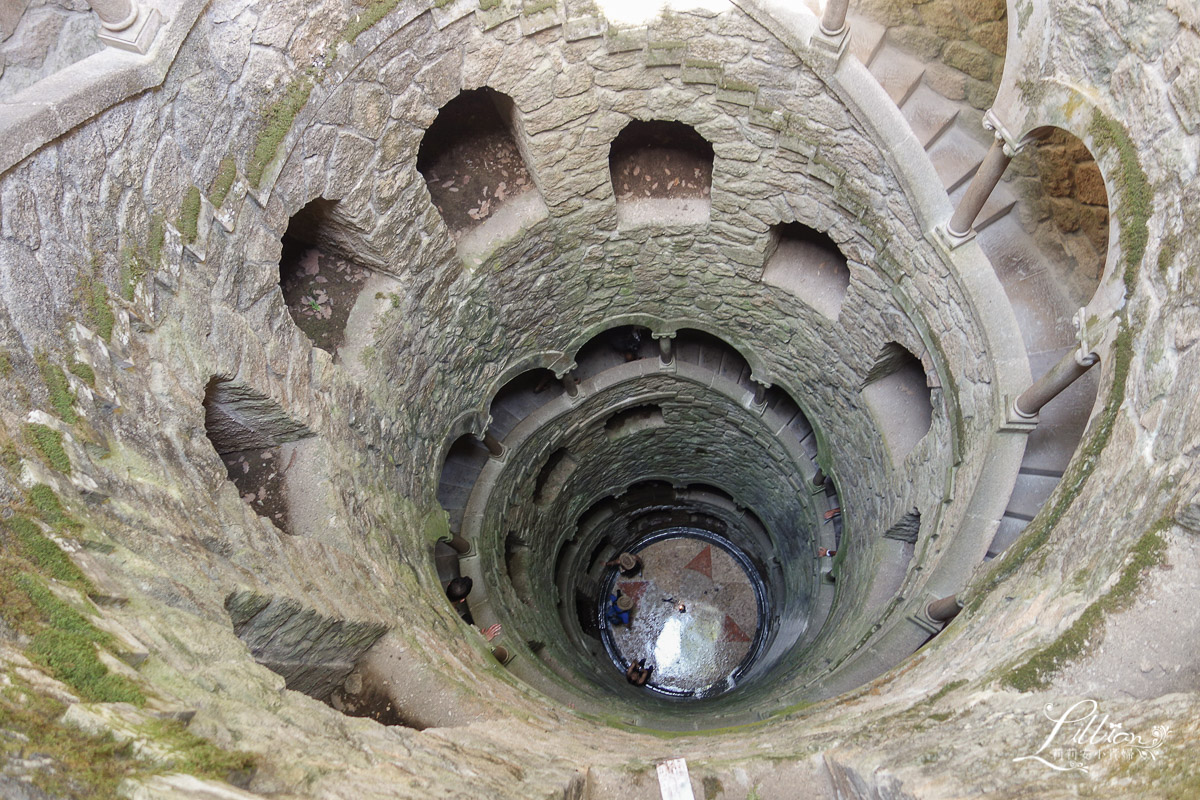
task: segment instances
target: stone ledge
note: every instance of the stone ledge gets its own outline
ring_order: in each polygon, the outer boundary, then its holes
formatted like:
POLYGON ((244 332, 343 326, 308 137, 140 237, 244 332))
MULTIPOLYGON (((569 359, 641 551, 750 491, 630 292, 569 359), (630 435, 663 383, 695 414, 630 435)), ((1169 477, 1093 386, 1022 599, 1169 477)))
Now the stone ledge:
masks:
POLYGON ((0 105, 0 176, 45 145, 129 97, 162 83, 184 40, 195 24, 208 0, 161 0, 162 12, 168 21, 159 32, 156 45, 144 56, 125 51, 107 48, 52 74, 21 91, 0 105))

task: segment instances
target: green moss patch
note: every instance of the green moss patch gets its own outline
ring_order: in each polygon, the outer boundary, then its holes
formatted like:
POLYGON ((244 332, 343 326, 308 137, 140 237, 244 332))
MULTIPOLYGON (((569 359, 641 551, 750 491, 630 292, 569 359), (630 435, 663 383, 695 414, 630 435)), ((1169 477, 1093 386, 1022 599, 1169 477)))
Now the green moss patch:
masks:
POLYGON ((37 510, 41 518, 58 530, 67 531, 77 531, 83 527, 80 523, 68 515, 51 487, 44 484, 38 484, 30 489, 29 494, 30 502, 37 510))
POLYGON ((156 720, 143 728, 142 732, 157 744, 164 746, 170 751, 170 766, 172 770, 212 779, 240 783, 239 777, 246 776, 254 770, 255 757, 245 752, 223 750, 210 742, 188 731, 183 723, 175 720, 156 720))
POLYGON ((1148 221, 1153 211, 1153 194, 1147 177, 1140 164, 1135 147, 1125 129, 1096 110, 1093 115, 1089 128, 1089 133, 1095 146, 1116 153, 1120 170, 1109 178, 1115 186, 1117 201, 1115 215, 1120 225, 1119 240, 1125 262, 1124 280, 1128 294, 1132 294, 1136 278, 1148 241, 1148 221))
POLYGON ((109 302, 107 287, 101 279, 94 274, 81 274, 79 279, 78 294, 80 312, 84 324, 102 338, 106 342, 110 340, 115 321, 115 317, 109 302))
POLYGON ((198 237, 199 216, 201 209, 201 196, 199 188, 193 185, 188 188, 182 203, 177 226, 183 240, 187 244, 195 243, 198 237))
POLYGON ((19 735, 0 738, 0 760, 25 757, 32 746, 41 757, 51 761, 54 768, 33 770, 28 774, 32 785, 53 797, 116 800, 118 787, 123 780, 144 773, 148 765, 133 755, 132 742, 118 743, 111 736, 91 737, 74 728, 61 725, 59 721, 66 710, 65 704, 39 694, 28 687, 20 677, 9 674, 10 686, 0 694, 0 717, 6 730, 19 735))
POLYGON ((41 455, 47 464, 57 471, 69 474, 71 470, 71 464, 63 445, 63 437, 61 433, 41 424, 35 423, 28 423, 25 427, 28 440, 41 455))
POLYGON ((220 208, 232 187, 236 177, 236 166, 233 157, 225 157, 220 163, 209 194, 210 201, 215 208, 220 208))
POLYGON ((0 594, 4 601, 0 614, 16 629, 32 638, 26 656, 47 670, 52 676, 66 684, 82 699, 93 702, 126 702, 141 706, 146 699, 136 685, 123 676, 111 674, 98 657, 97 646, 109 645, 111 637, 94 626, 78 611, 55 596, 41 579, 30 572, 22 570, 20 562, 6 558, 0 565, 0 594))
POLYGON ((1001 680, 1003 685, 1024 692, 1048 687, 1052 678, 1067 665, 1088 652, 1102 640, 1106 615, 1127 607, 1132 602, 1148 570, 1162 563, 1166 549, 1166 542, 1161 533, 1172 523, 1166 518, 1146 532, 1132 548, 1129 561, 1123 569, 1115 585, 1087 608, 1071 626, 1051 644, 1041 649, 1025 663, 1004 675, 1001 680))
POLYGON ((342 41, 353 42, 364 31, 373 26, 398 5, 399 0, 370 0, 362 5, 362 10, 353 16, 341 36, 342 41))
POLYGON ((17 515, 3 522, 3 529, 12 536, 12 540, 19 554, 35 566, 40 572, 61 582, 75 586, 86 593, 94 590, 83 574, 59 547, 42 533, 41 529, 31 520, 23 516, 17 515))
POLYGON ((77 414, 73 407, 75 399, 70 390, 69 384, 65 374, 59 366, 51 362, 45 352, 40 352, 34 357, 48 392, 50 404, 58 416, 69 424, 74 424, 78 418, 77 414))
POLYGON ((95 374, 93 369, 88 365, 84 363, 73 360, 69 367, 70 373, 78 377, 93 388, 95 385, 95 374))
POLYGON ((306 76, 293 81, 281 97, 272 104, 263 115, 263 126, 256 141, 247 170, 247 178, 254 187, 259 187, 268 166, 275 157, 279 147, 290 130, 296 117, 307 102, 313 87, 311 80, 306 76))

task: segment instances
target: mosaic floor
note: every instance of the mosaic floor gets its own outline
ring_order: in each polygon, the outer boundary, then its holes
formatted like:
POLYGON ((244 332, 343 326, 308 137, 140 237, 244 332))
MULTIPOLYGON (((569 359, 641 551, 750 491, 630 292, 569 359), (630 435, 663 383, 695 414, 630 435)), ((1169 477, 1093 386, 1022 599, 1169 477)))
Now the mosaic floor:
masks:
POLYGON ((648 685, 669 693, 703 693, 709 689, 724 690, 724 681, 736 670, 749 653, 759 622, 755 591, 743 567, 726 551, 704 540, 682 536, 658 541, 638 552, 644 563, 642 573, 629 579, 618 577, 615 587, 635 601, 629 625, 610 625, 612 641, 623 665, 645 658, 647 666, 654 665, 648 685))

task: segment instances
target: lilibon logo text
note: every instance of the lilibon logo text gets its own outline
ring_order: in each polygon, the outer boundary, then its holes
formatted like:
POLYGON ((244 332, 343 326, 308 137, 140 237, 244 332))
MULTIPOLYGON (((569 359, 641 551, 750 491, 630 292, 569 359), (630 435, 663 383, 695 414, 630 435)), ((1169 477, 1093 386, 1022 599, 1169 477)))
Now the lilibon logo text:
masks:
POLYGON ((1103 759, 1130 760, 1145 758, 1156 760, 1169 731, 1168 726, 1158 725, 1153 727, 1148 736, 1124 729, 1123 724, 1110 720, 1109 714, 1101 714, 1096 700, 1084 699, 1056 713, 1053 704, 1048 704, 1043 711, 1052 726, 1034 753, 1013 758, 1017 762, 1029 760, 1036 761, 1056 771, 1068 771, 1089 772, 1089 766, 1103 759))

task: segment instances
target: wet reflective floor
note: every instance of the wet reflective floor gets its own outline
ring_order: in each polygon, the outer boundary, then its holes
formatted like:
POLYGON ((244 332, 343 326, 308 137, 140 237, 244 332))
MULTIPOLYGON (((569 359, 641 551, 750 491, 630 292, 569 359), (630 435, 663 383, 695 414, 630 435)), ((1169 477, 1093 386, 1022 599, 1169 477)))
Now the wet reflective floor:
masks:
POLYGON ((614 587, 635 602, 628 625, 607 623, 609 651, 620 668, 644 658, 647 666, 654 665, 647 686, 665 693, 700 696, 719 693, 729 688, 729 679, 749 656, 760 623, 758 599, 752 582, 744 567, 720 546, 692 536, 679 536, 656 541, 638 552, 644 564, 640 575, 616 578, 614 587))

